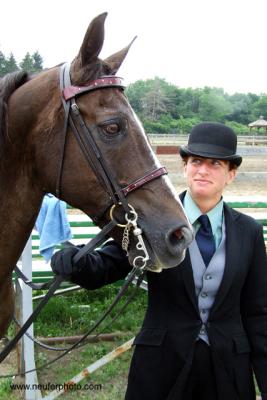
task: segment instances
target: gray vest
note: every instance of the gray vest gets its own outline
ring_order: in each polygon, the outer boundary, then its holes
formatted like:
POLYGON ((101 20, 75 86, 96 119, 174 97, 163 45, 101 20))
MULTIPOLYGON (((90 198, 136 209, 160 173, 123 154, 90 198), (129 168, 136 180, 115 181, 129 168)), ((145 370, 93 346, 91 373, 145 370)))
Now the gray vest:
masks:
POLYGON ((196 241, 194 240, 189 247, 189 251, 193 272, 195 286, 195 290, 198 301, 198 306, 201 319, 203 323, 198 337, 200 338, 209 344, 209 341, 205 325, 208 320, 210 310, 213 304, 223 276, 225 265, 225 243, 226 239, 225 228, 225 223, 223 220, 222 231, 222 238, 219 246, 213 256, 208 266, 206 267, 203 260, 196 241))

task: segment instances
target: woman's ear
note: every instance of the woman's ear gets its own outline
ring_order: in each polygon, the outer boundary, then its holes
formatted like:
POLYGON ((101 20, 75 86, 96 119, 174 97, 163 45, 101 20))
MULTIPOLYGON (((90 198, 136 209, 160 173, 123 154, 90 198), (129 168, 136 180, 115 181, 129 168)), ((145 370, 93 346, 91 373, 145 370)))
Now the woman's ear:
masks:
POLYGON ((226 184, 228 185, 233 182, 237 174, 237 168, 233 168, 229 170, 228 173, 228 178, 226 184))

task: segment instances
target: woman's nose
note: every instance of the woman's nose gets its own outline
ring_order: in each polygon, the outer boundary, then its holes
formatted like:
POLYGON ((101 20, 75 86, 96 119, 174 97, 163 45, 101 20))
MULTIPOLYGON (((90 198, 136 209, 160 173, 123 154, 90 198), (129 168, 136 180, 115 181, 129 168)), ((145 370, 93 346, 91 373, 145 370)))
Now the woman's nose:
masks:
POLYGON ((207 164, 206 166, 203 162, 200 166, 199 164, 199 168, 197 169, 198 173, 205 174, 209 171, 208 170, 207 164))

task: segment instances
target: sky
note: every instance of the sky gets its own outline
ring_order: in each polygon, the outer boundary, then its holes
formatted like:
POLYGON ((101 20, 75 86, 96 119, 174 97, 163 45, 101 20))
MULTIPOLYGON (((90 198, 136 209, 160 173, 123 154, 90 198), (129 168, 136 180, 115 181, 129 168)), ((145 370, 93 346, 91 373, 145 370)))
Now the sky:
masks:
POLYGON ((31 54, 38 50, 44 61, 44 67, 51 67, 64 61, 71 61, 79 51, 84 35, 91 20, 103 12, 108 12, 105 27, 105 40, 101 55, 102 59, 124 48, 137 34, 137 37, 118 74, 124 78, 127 85, 140 79, 152 79, 156 76, 182 88, 211 86, 223 88, 229 94, 250 92, 258 94, 267 93, 267 0, 261 0, 111 0, 9 0, 1 2, 0 49, 7 57, 11 51, 19 63, 28 50, 31 54))

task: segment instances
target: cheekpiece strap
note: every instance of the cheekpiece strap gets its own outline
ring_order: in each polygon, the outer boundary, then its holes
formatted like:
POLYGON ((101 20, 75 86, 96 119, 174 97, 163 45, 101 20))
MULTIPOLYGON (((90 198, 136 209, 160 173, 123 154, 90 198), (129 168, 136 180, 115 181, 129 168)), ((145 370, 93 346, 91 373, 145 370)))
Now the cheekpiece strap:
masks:
POLYGON ((129 193, 137 189, 147 183, 159 177, 168 173, 165 167, 160 167, 156 169, 144 176, 129 184, 128 186, 121 189, 123 193, 125 196, 129 193))

